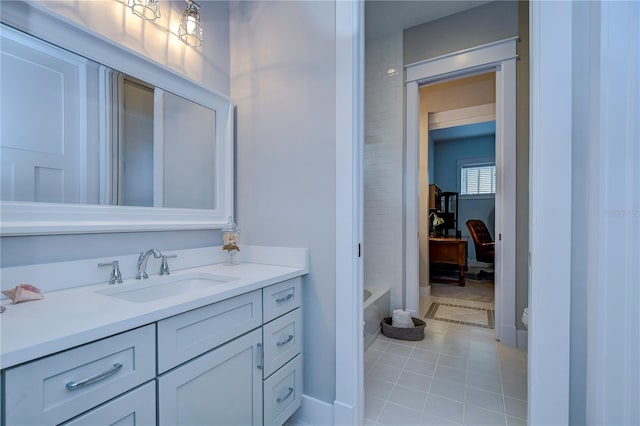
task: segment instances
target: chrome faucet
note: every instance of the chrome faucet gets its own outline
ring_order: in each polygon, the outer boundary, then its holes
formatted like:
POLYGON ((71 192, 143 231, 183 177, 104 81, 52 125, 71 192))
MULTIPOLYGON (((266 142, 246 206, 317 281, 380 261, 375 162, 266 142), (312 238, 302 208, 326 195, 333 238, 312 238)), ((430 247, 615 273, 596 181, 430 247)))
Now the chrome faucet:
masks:
POLYGON ((98 266, 101 267, 107 266, 111 266, 112 268, 110 276, 108 283, 110 284, 114 284, 118 283, 119 284, 123 283, 121 272, 119 268, 119 263, 118 259, 113 261, 104 263, 99 263, 98 266))
POLYGON ((153 254, 154 258, 159 258, 163 255, 157 250, 155 249, 151 249, 144 253, 141 251, 137 261, 137 272, 136 279, 147 279, 148 275, 146 271, 146 266, 149 256, 153 254))
POLYGON ((161 266, 159 275, 170 275, 170 272, 168 263, 167 259, 170 258, 177 258, 177 254, 172 254, 174 255, 161 255, 162 260, 161 262, 161 266))

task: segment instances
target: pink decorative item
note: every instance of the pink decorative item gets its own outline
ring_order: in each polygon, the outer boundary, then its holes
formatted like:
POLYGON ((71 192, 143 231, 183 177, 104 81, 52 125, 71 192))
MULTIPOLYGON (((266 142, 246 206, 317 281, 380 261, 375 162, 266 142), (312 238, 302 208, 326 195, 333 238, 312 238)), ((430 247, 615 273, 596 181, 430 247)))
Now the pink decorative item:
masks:
POLYGON ((44 299, 44 297, 41 292, 38 288, 30 284, 20 284, 13 289, 2 291, 3 294, 12 299, 12 302, 15 304, 27 301, 44 299))

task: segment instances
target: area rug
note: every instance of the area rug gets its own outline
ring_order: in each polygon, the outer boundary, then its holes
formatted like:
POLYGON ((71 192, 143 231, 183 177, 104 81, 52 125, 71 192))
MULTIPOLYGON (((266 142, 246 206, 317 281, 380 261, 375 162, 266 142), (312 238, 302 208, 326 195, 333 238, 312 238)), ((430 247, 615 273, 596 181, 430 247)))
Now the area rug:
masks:
POLYGON ((495 321, 495 311, 491 309, 482 308, 436 302, 433 302, 426 313, 425 318, 434 320, 490 329, 494 329, 495 321))

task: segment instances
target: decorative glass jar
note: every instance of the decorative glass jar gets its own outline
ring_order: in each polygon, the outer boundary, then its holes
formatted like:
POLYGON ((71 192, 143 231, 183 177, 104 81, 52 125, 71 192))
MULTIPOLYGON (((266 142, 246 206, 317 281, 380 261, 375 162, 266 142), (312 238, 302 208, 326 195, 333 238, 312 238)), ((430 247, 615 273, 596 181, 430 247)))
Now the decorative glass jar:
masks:
POLYGON ((229 260, 225 263, 228 265, 235 265, 239 263, 236 257, 237 252, 240 251, 238 244, 238 238, 239 230, 237 226, 234 222, 232 217, 229 217, 227 224, 222 228, 223 236, 223 245, 222 249, 227 251, 229 255, 229 260))

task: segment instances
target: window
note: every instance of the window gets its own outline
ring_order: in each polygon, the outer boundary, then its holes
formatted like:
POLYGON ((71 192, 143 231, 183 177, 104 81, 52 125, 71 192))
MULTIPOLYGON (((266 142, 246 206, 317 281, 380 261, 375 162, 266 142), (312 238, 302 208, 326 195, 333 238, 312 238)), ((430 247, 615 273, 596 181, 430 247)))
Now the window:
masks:
POLYGON ((495 164, 479 164, 463 164, 459 165, 460 175, 460 196, 491 195, 495 194, 496 180, 496 173, 495 164))

